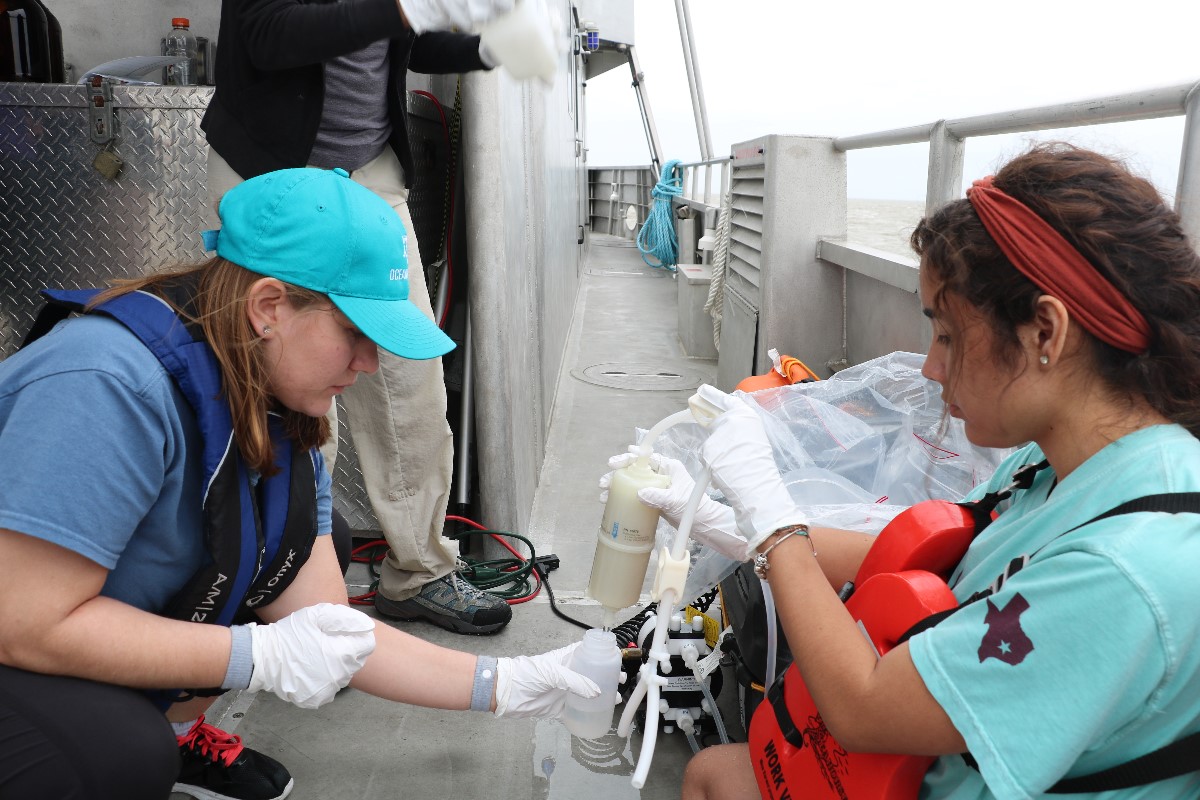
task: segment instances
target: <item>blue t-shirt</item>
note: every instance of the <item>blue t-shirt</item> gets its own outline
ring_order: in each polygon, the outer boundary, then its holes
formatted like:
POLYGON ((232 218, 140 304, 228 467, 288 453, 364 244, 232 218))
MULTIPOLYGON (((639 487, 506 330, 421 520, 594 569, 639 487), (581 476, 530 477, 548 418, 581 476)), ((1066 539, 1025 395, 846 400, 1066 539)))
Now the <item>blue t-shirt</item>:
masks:
MULTIPOLYGON (((209 558, 203 542, 201 500, 203 478, 201 434, 190 406, 158 359, 122 324, 101 316, 89 315, 61 322, 47 335, 0 363, 0 527, 52 542, 78 553, 110 570, 101 594, 151 612, 160 612, 171 598, 209 558)), ((331 531, 331 481, 317 453, 317 531, 331 531)))
MULTIPOLYGON (((1200 491, 1200 442, 1179 426, 1160 424, 1112 442, 1057 484, 1050 468, 1040 471, 1030 489, 1019 493, 972 545, 951 582, 960 601, 992 585, 1016 556, 1033 556, 995 594, 968 606, 910 641, 911 657, 926 686, 956 726, 979 765, 978 773, 957 756, 938 758, 925 780, 922 799, 1038 798, 1058 780, 1097 772, 1135 758, 1200 730, 1200 557, 1200 515, 1152 513, 1120 515, 1065 533, 1126 501, 1150 494, 1200 491)), ((1071 797, 1169 800, 1200 797, 1200 772, 1128 790, 1071 797)), ((1044 459, 1035 445, 1012 455, 972 497, 1008 485, 1015 468, 1044 459)))

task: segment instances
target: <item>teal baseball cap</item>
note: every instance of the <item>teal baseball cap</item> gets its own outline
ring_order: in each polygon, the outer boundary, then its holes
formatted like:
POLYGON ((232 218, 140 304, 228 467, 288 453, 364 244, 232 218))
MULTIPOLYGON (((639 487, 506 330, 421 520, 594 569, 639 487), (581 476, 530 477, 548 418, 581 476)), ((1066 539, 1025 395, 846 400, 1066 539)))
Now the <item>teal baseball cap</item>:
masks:
POLYGON ((266 173, 238 184, 222 197, 218 211, 222 228, 204 233, 206 247, 221 257, 251 271, 327 295, 363 334, 386 350, 407 359, 431 359, 453 350, 455 343, 409 299, 407 234, 403 221, 385 200, 351 179, 344 169, 293 168, 266 173))

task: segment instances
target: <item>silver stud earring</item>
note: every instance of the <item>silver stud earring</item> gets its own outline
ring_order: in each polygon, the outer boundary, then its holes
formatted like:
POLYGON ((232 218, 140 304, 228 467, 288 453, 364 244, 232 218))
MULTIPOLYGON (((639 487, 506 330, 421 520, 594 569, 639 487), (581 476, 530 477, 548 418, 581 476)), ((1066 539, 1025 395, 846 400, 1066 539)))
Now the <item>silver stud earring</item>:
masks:
POLYGON ((1049 365, 1050 361, 1049 356, 1045 354, 1040 356, 1039 361, 1041 365, 1045 366, 1049 365))
POLYGON ((264 326, 262 330, 263 335, 266 336, 270 334, 272 329, 268 326, 264 326))

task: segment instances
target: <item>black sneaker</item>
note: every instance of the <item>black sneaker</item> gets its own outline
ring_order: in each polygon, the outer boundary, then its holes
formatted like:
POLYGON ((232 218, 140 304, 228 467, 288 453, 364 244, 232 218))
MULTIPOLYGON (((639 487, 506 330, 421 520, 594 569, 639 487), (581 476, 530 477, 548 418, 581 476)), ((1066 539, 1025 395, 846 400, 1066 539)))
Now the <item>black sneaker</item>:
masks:
POLYGON ((375 607, 378 613, 389 618, 402 620, 423 619, 441 627, 458 633, 485 634, 495 633, 508 624, 512 616, 511 607, 501 598, 479 589, 459 577, 455 571, 426 584, 416 596, 402 601, 390 600, 377 591, 375 595, 375 607))
POLYGON ((240 736, 229 734, 204 722, 203 714, 186 735, 177 737, 182 762, 179 776, 172 790, 202 800, 282 800, 291 792, 294 782, 286 768, 272 758, 242 745, 240 736))

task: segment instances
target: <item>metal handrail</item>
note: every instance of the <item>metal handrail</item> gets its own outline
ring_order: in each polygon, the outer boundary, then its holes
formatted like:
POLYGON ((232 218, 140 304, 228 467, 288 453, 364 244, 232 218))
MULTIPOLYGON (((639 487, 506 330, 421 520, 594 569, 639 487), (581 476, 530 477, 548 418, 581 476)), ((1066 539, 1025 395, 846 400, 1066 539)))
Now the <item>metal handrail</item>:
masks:
POLYGON ((682 198, 694 202, 701 203, 710 207, 718 207, 729 188, 730 173, 732 157, 726 157, 703 160, 694 162, 681 163, 677 166, 682 172, 682 198), (712 190, 712 174, 716 168, 720 168, 720 189, 715 195, 712 190), (698 186, 702 174, 703 178, 703 191, 701 192, 698 186))
MULTIPOLYGON (((941 121, 947 133, 959 139, 980 136, 1117 122, 1144 120, 1182 115, 1186 112, 1188 97, 1200 84, 1196 83, 1087 100, 941 121)), ((880 146, 909 144, 929 141, 938 122, 880 132, 833 138, 833 145, 836 150, 843 151, 880 146)))
POLYGON ((1190 237, 1200 242, 1200 81, 1176 86, 1138 91, 1086 100, 948 120, 878 132, 833 138, 834 150, 840 151, 926 142, 930 144, 929 167, 926 206, 930 212, 961 194, 963 142, 970 137, 1153 119, 1185 115, 1175 206, 1190 237))
MULTIPOLYGON (((926 214, 961 196, 965 140, 972 137, 1145 120, 1177 116, 1185 116, 1175 208, 1188 235, 1195 242, 1200 242, 1200 82, 1085 100, 974 116, 832 139, 835 152, 928 142, 929 146, 926 200, 926 214)), ((901 258, 852 242, 821 237, 817 246, 817 258, 908 292, 916 292, 917 264, 911 259, 901 258)), ((846 334, 843 330, 843 356, 847 349, 846 334)))

